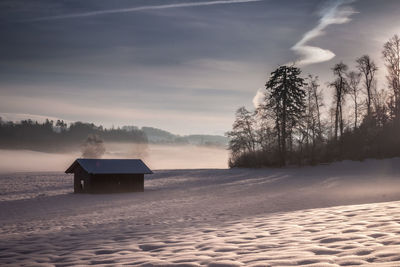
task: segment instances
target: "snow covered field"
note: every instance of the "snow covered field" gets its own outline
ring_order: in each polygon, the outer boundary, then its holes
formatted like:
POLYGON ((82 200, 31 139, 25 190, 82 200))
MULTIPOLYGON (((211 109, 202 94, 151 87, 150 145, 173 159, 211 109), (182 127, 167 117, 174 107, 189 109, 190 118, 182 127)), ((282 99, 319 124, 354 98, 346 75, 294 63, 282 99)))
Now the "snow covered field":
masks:
POLYGON ((344 162, 323 166, 285 169, 179 170, 156 171, 155 175, 147 176, 144 193, 111 194, 105 195, 72 195, 72 177, 61 173, 24 173, 0 174, 0 265, 61 266, 100 264, 108 266, 122 265, 155 266, 348 266, 360 265, 381 266, 400 266, 400 159, 386 160, 370 160, 363 162, 344 162))

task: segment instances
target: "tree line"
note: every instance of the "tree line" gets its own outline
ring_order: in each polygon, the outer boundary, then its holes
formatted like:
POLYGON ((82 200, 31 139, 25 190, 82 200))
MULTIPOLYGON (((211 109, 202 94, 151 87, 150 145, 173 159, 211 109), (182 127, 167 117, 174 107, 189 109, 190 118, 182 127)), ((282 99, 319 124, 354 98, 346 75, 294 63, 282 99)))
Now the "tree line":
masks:
POLYGON ((331 69, 334 79, 325 86, 332 92, 333 98, 330 104, 325 103, 322 93, 321 85, 317 76, 309 75, 304 78, 301 74, 301 69, 293 65, 283 65, 273 71, 265 85, 264 98, 262 103, 253 111, 249 111, 245 107, 241 107, 237 110, 232 129, 226 135, 230 138, 229 147, 231 154, 229 161, 229 167, 247 167, 284 166, 289 164, 310 165, 347 159, 352 160, 362 160, 368 158, 380 158, 400 156, 400 37, 395 35, 383 45, 382 55, 385 62, 387 84, 386 88, 378 90, 376 75, 379 70, 373 59, 368 55, 363 55, 355 59, 355 68, 351 69, 343 62, 336 63, 331 69))
POLYGON ((84 148, 94 140, 98 143, 100 139, 103 142, 124 142, 147 143, 147 137, 145 133, 137 127, 121 128, 115 128, 107 129, 92 123, 74 122, 69 125, 62 120, 53 121, 47 119, 42 123, 28 119, 19 122, 3 121, 0 117, 0 148, 7 149, 24 149, 49 152, 72 151, 78 150, 84 148))
POLYGON ((42 123, 28 119, 17 122, 3 120, 0 116, 0 149, 23 149, 48 152, 56 152, 83 151, 83 154, 98 155, 104 154, 105 150, 102 148, 106 142, 123 142, 141 144, 145 144, 149 143, 153 144, 176 145, 194 145, 225 148, 229 140, 224 136, 202 135, 190 135, 184 136, 176 135, 160 129, 149 127, 125 126, 107 129, 102 126, 98 126, 92 123, 76 122, 68 124, 62 120, 55 121, 47 119, 42 123))

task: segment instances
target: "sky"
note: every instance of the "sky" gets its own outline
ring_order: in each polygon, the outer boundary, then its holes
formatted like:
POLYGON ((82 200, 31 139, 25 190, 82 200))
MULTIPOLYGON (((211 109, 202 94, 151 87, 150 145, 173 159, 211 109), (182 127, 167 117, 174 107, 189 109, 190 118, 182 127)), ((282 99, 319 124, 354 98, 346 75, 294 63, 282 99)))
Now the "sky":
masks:
POLYGON ((58 0, 1 0, 0 7, 0 115, 3 119, 14 120, 29 118, 40 120, 44 118, 91 122, 109 127, 128 125, 157 127, 178 134, 223 134, 231 129, 236 109, 242 105, 252 109, 272 71, 280 65, 295 61, 306 77, 310 73, 319 76, 324 94, 328 100, 331 92, 326 83, 332 79, 331 67, 342 60, 353 68, 355 58, 367 53, 378 63, 380 70, 378 77, 380 87, 385 87, 384 68, 381 53, 383 44, 394 34, 400 34, 400 0, 332 0, 328 1, 316 0, 197 0, 58 0))

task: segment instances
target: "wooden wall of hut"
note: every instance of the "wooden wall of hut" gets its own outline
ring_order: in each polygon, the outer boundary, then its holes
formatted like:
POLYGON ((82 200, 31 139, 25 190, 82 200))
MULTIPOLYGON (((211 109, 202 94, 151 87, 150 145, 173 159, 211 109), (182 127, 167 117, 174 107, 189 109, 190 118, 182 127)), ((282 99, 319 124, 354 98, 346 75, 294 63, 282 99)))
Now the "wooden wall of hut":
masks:
POLYGON ((75 170, 74 173, 74 193, 88 193, 90 189, 90 176, 82 167, 78 165, 75 170))
POLYGON ((97 174, 95 175, 90 175, 90 188, 89 193, 110 193, 133 192, 144 192, 144 174, 97 174))

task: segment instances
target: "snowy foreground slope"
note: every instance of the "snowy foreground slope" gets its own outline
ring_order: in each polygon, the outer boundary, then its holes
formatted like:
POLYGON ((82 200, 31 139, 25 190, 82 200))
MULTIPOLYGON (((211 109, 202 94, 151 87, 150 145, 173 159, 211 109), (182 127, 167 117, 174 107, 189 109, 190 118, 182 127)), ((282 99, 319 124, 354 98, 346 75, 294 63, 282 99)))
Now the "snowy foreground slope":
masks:
POLYGON ((55 266, 85 265, 96 264, 110 266, 120 265, 159 266, 346 266, 360 265, 381 266, 400 266, 400 187, 400 159, 386 160, 370 160, 363 162, 343 162, 325 166, 283 169, 249 170, 244 169, 222 170, 180 170, 158 171, 145 181, 145 193, 137 193, 106 195, 72 195, 72 177, 59 173, 25 173, 0 175, 0 265, 55 266))

